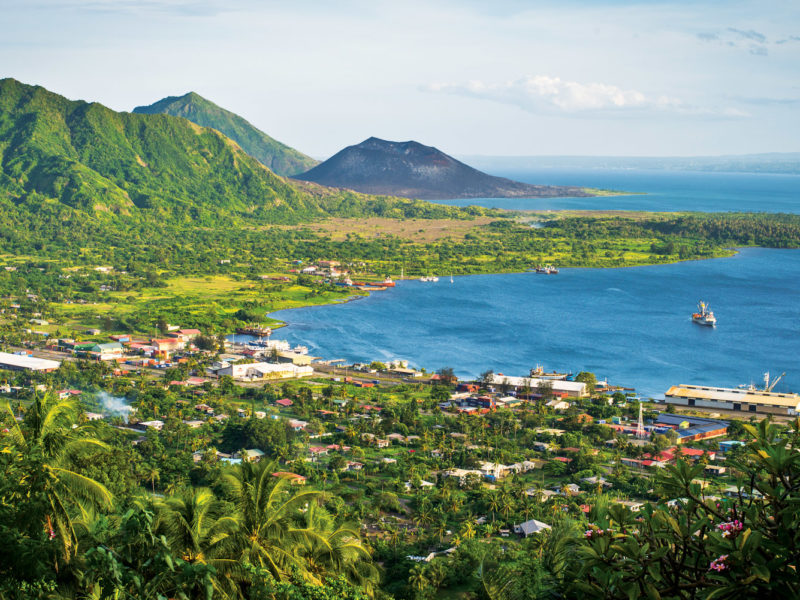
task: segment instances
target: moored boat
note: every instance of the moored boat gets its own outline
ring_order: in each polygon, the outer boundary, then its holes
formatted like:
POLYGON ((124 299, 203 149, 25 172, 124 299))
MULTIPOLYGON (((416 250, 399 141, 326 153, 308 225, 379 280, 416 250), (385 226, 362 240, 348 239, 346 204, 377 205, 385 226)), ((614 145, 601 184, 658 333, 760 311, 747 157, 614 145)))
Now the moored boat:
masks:
POLYGON ((260 338, 263 337, 269 337, 272 332, 271 328, 263 326, 257 325, 249 325, 245 327, 240 327, 236 328, 236 334, 249 335, 260 338))
POLYGON ((535 273, 540 274, 558 274, 559 270, 554 266, 547 264, 549 265, 540 265, 535 268, 535 273))
POLYGON ((713 312, 709 310, 709 306, 701 300, 698 304, 698 312, 692 314, 692 321, 697 324, 711 327, 715 327, 716 323, 716 319, 713 312))

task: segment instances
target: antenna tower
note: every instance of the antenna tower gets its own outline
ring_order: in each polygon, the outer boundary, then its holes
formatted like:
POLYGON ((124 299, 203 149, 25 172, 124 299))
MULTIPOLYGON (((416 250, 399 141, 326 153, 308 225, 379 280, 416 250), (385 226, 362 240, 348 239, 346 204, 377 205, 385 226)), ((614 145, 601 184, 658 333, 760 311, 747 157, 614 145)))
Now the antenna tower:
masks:
POLYGON ((637 427, 636 433, 636 437, 642 439, 646 437, 646 433, 644 428, 643 419, 643 413, 642 404, 640 400, 639 405, 639 411, 637 427))

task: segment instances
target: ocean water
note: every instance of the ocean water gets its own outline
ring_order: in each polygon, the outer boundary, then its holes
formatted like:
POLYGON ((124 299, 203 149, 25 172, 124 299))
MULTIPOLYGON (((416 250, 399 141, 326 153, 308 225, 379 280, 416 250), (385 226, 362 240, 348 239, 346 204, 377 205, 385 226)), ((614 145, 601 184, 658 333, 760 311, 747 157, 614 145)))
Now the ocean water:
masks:
POLYGON ((517 199, 496 199, 439 200, 438 203, 460 206, 474 205, 515 210, 620 210, 725 212, 730 211, 800 213, 800 175, 688 172, 653 170, 554 169, 519 171, 492 171, 492 174, 534 184, 571 185, 630 192, 635 195, 588 198, 517 199))
POLYGON ((475 376, 488 369, 511 375, 524 375, 538 363, 551 370, 591 371, 615 384, 633 387, 648 397, 662 397, 670 385, 684 383, 729 386, 759 382, 764 372, 788 373, 775 390, 800 390, 800 250, 745 249, 734 257, 659 266, 616 269, 562 269, 558 276, 529 273, 455 277, 452 284, 443 276, 437 284, 403 280, 394 288, 347 304, 280 311, 271 315, 290 324, 274 335, 307 345, 313 355, 357 361, 404 359, 429 370, 452 366, 459 376, 475 376), (700 299, 709 302, 719 321, 714 329, 692 324, 690 317, 700 299))
MULTIPOLYGON (((745 249, 734 257, 657 266, 616 269, 562 269, 560 275, 548 276, 530 273, 455 277, 453 285, 443 273, 439 283, 399 282, 397 287, 348 304, 280 311, 271 315, 289 324, 275 335, 308 346, 313 355, 357 361, 404 359, 429 371, 450 366, 461 376, 475 376, 488 369, 511 375, 524 375, 538 363, 550 370, 591 371, 615 384, 636 388, 643 396, 660 398, 672 384, 687 383, 728 386, 760 382, 764 372, 787 373, 775 390, 800 392, 800 250, 745 249), (700 299, 709 302, 719 321, 714 330, 691 323, 690 317, 700 299)), ((537 200, 448 201, 452 204, 481 204, 506 208, 650 210, 759 211, 800 213, 800 180, 798 176, 649 171, 551 170, 493 173, 535 183, 569 184, 643 192, 648 194, 607 198, 576 198, 537 200)))

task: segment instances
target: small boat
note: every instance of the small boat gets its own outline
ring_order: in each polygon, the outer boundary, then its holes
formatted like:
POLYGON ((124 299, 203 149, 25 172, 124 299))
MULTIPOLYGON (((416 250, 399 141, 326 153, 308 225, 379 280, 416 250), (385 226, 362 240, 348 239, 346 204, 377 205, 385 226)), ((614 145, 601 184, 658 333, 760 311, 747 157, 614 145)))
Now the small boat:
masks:
POLYGON ((237 334, 249 335, 260 338, 263 337, 269 337, 272 332, 271 328, 258 325, 249 325, 245 327, 239 327, 235 329, 237 334))
POLYGON ((381 282, 373 283, 369 284, 372 285, 382 287, 395 287, 396 283, 389 277, 387 277, 381 282))
POLYGON ((450 282, 451 284, 454 283, 453 277, 451 273, 450 278, 450 282))
POLYGON ((535 273, 540 274, 558 274, 559 270, 553 266, 548 264, 543 266, 537 266, 535 269, 535 273))
POLYGON ((716 323, 716 319, 713 312, 709 310, 708 306, 705 302, 701 301, 698 304, 698 312, 692 314, 692 321, 697 324, 711 327, 715 327, 716 323))
POLYGON ((420 276, 420 281, 425 282, 438 282, 439 278, 436 276, 422 276, 421 278, 420 276))

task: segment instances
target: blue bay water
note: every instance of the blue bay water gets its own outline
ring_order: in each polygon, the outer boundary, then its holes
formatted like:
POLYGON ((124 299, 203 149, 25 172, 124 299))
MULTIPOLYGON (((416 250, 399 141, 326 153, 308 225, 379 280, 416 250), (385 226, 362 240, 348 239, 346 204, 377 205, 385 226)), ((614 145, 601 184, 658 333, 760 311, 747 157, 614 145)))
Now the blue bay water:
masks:
POLYGON ((552 169, 521 171, 493 171, 492 174, 534 184, 571 185, 637 193, 633 195, 590 198, 496 199, 464 199, 435 201, 443 204, 460 206, 475 205, 516 210, 599 210, 692 211, 723 212, 730 211, 800 213, 800 176, 767 174, 686 172, 652 170, 552 169))
MULTIPOLYGON (((314 355, 351 361, 402 359, 430 370, 450 366, 461 376, 474 376, 488 369, 511 375, 525 375, 537 362, 552 370, 590 371, 617 384, 636 388, 643 395, 661 398, 670 385, 684 383, 729 386, 760 382, 763 372, 788 373, 776 390, 800 392, 800 250, 745 249, 731 258, 622 269, 562 269, 560 275, 512 274, 456 277, 453 285, 443 273, 438 284, 404 280, 394 288, 348 304, 280 311, 271 315, 290 324, 276 335, 308 346, 314 355), (698 300, 709 301, 720 323, 716 329, 703 328, 690 322, 698 300)), ((444 201, 451 204, 480 204, 515 209, 566 209, 756 211, 800 213, 800 176, 647 171, 549 170, 493 173, 535 183, 566 184, 644 192, 648 195, 612 197, 528 200, 444 201)))
POLYGON ((461 376, 474 376, 488 369, 511 375, 522 375, 539 362, 549 369, 593 372, 617 384, 633 387, 646 396, 661 397, 671 384, 688 383, 732 386, 759 381, 763 372, 788 373, 777 389, 798 390, 800 381, 800 250, 745 249, 735 257, 658 266, 617 269, 562 269, 558 276, 528 273, 455 277, 453 285, 443 276, 437 284, 403 280, 394 288, 348 304, 281 311, 271 315, 290 324, 276 335, 308 346, 312 354, 351 361, 402 359, 431 370, 450 365, 461 376), (700 327, 689 320, 699 299, 709 301, 719 321, 716 329, 700 327))

